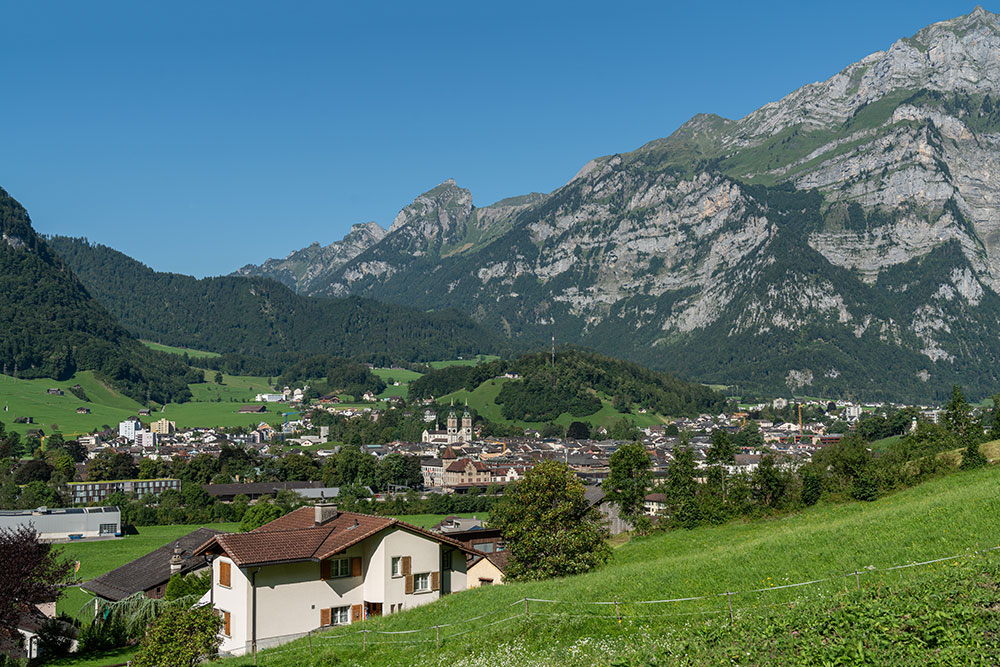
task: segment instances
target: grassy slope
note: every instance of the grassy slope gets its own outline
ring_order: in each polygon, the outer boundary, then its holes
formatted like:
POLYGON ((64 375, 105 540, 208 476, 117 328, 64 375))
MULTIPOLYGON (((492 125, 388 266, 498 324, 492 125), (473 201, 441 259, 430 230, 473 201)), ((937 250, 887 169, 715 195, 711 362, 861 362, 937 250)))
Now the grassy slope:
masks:
POLYGON ((114 425, 131 415, 135 415, 141 406, 136 402, 120 394, 97 380, 91 371, 84 371, 76 374, 72 379, 60 382, 49 379, 21 380, 0 374, 0 409, 5 406, 8 410, 0 412, 0 417, 6 428, 22 433, 33 428, 41 428, 47 433, 51 432, 50 424, 56 423, 64 434, 89 432, 106 424, 114 425), (77 384, 81 386, 90 402, 84 402, 68 391, 70 387, 77 384), (35 425, 13 424, 14 418, 28 415, 34 418, 35 425), (63 388, 64 396, 51 396, 46 393, 47 388, 63 388), (91 415, 79 415, 74 411, 81 406, 91 408, 91 415))
MULTIPOLYGON (((138 535, 129 535, 121 539, 95 542, 73 542, 59 545, 65 558, 80 562, 79 579, 85 581, 92 579, 148 553, 200 527, 188 525, 171 525, 169 526, 151 526, 138 528, 138 535)), ((58 610, 75 616, 84 604, 92 600, 92 596, 81 589, 70 588, 58 602, 58 610)), ((238 531, 239 524, 231 523, 207 524, 208 527, 223 531, 238 531)))
MULTIPOLYGON (((545 423, 539 422, 535 423, 503 419, 500 405, 494 403, 504 383, 509 382, 508 378, 497 378, 483 383, 471 393, 463 389, 438 398, 439 403, 454 401, 456 405, 464 405, 467 398, 470 407, 491 421, 510 424, 525 428, 540 428, 545 423)), ((587 422, 592 426, 602 425, 609 428, 623 417, 640 427, 665 423, 665 418, 655 414, 624 414, 614 409, 607 397, 601 396, 603 407, 594 414, 584 417, 575 417, 566 412, 553 421, 566 427, 573 421, 587 422)))
POLYGON ((178 428, 200 426, 208 427, 254 426, 263 421, 274 424, 284 421, 281 413, 289 410, 285 404, 266 404, 268 414, 238 414, 239 408, 245 404, 255 404, 254 399, 258 393, 268 393, 272 390, 265 377, 249 376, 234 376, 223 374, 223 384, 219 385, 214 382, 215 371, 205 370, 205 377, 208 382, 190 385, 193 401, 182 404, 169 404, 163 407, 161 416, 177 422, 178 428))
POLYGON ((430 362, 428 365, 435 369, 439 369, 451 366, 462 365, 469 365, 469 366, 492 361, 499 359, 499 357, 494 355, 477 355, 475 358, 437 361, 430 362))
POLYGON ((141 342, 146 346, 151 349, 172 354, 181 355, 185 354, 191 359, 219 357, 221 355, 217 353, 203 350, 198 350, 190 348, 176 347, 150 341, 142 340, 141 342))
MULTIPOLYGON (((871 566, 877 568, 932 559, 997 545, 1000 540, 1000 468, 953 474, 875 502, 820 506, 780 519, 673 532, 634 540, 616 550, 612 564, 594 573, 553 581, 482 588, 450 596, 438 603, 365 623, 372 630, 406 630, 458 622, 492 611, 498 620, 523 607, 516 602, 524 597, 571 601, 644 600, 696 596, 717 592, 747 590, 840 575, 871 566)), ((407 637, 426 641, 406 646, 406 652, 387 642, 398 635, 370 635, 367 653, 362 653, 354 635, 335 642, 342 629, 326 633, 328 644, 316 652, 328 660, 335 648, 337 665, 470 664, 608 664, 618 657, 630 657, 644 642, 675 641, 685 648, 704 641, 703 651, 721 650, 710 641, 711 632, 725 633, 725 597, 705 601, 659 606, 622 605, 625 625, 584 618, 575 614, 610 613, 611 608, 533 603, 532 620, 518 619, 484 628, 435 649, 432 631, 407 637), (656 614, 687 614, 708 611, 723 620, 702 621, 702 616, 649 617, 656 614)), ((739 613, 750 614, 756 606, 822 594, 831 595, 853 584, 853 576, 817 586, 734 596, 734 606, 739 613)), ((866 574, 861 578, 867 590, 888 590, 946 575, 964 560, 888 573, 866 574)), ((299 665, 305 662, 303 641, 279 651, 262 653, 260 665, 299 665)), ((825 599, 800 604, 819 620, 831 618, 830 610, 846 615, 840 633, 849 633, 853 622, 847 611, 825 599)), ((892 626, 884 624, 866 630, 865 641, 875 641, 892 626)), ((745 660, 753 664, 778 664, 781 657, 764 655, 745 660)), ((997 566, 1000 556, 995 553, 969 562, 997 566)), ((488 623, 484 621, 442 630, 443 636, 488 623)), ((801 640, 801 651, 815 645, 816 637, 801 640)), ((780 624, 794 612, 778 607, 780 624)), ((719 657, 701 660, 690 658, 692 664, 715 663, 719 657)), ((253 660, 233 659, 223 664, 248 665, 253 660)), ((945 614, 953 601, 938 600, 945 614)), ((754 627, 751 632, 768 631, 774 626, 754 627)))
POLYGON ((387 386, 385 390, 377 398, 385 398, 391 396, 398 396, 407 397, 408 393, 408 384, 413 381, 423 376, 423 374, 418 372, 405 369, 375 368, 372 372, 386 382, 387 386), (400 381, 400 386, 392 386, 389 380, 400 381))
MULTIPOLYGON (((5 406, 9 409, 0 413, 0 419, 8 429, 23 433, 32 428, 41 428, 48 434, 52 423, 57 424, 64 435, 90 432, 105 425, 114 426, 127 417, 136 415, 141 405, 109 388, 94 377, 91 371, 83 371, 66 381, 58 382, 50 379, 20 380, 0 374, 0 410, 5 406), (85 403, 67 390, 75 384, 80 384, 89 400, 85 403), (14 417, 29 416, 34 418, 35 424, 13 424, 14 417), (63 396, 46 395, 46 388, 61 387, 65 392, 63 396), (78 415, 75 411, 80 405, 91 409, 90 415, 78 415)), ((236 414, 241 405, 252 402, 257 393, 269 391, 266 378, 260 377, 223 375, 223 385, 213 383, 214 371, 205 371, 210 382, 190 385, 194 400, 184 404, 168 404, 162 412, 153 412, 152 420, 166 417, 182 426, 220 426, 255 425, 261 421, 277 423, 283 420, 280 414, 287 408, 268 404, 268 415, 242 415, 236 414)))

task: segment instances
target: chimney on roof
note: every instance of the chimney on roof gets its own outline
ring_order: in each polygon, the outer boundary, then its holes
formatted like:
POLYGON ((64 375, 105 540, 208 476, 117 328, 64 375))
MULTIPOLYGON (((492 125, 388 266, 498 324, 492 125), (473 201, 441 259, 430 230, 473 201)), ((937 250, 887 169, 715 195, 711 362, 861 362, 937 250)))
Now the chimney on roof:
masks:
POLYGON ((330 503, 316 503, 314 506, 314 522, 316 526, 321 525, 335 518, 339 515, 337 505, 330 503))
POLYGON ((175 546, 173 553, 170 559, 170 569, 171 575, 178 573, 182 568, 183 563, 182 554, 182 550, 179 546, 175 546))

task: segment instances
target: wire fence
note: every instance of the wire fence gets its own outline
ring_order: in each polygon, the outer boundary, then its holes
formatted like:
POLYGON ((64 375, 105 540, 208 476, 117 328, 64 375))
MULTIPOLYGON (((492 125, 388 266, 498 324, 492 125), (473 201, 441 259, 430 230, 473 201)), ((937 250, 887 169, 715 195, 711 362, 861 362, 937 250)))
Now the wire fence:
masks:
POLYGON ((442 624, 402 630, 381 630, 365 627, 333 626, 298 634, 259 640, 257 647, 260 652, 250 649, 244 657, 258 666, 281 660, 289 653, 301 653, 312 658, 329 650, 348 649, 365 651, 383 646, 403 646, 432 645, 436 648, 455 638, 515 621, 530 622, 532 618, 561 619, 582 619, 586 622, 610 622, 620 626, 633 623, 685 617, 723 618, 734 624, 743 616, 767 609, 790 608, 852 589, 862 590, 864 577, 908 570, 1000 551, 999 545, 940 558, 878 568, 871 566, 838 575, 792 583, 712 593, 696 596, 630 600, 567 600, 526 597, 480 615, 442 624), (794 594, 807 587, 821 588, 811 595, 773 599, 788 594, 794 594), (680 605, 693 605, 707 608, 685 608, 680 605), (290 645, 293 640, 306 640, 290 645))

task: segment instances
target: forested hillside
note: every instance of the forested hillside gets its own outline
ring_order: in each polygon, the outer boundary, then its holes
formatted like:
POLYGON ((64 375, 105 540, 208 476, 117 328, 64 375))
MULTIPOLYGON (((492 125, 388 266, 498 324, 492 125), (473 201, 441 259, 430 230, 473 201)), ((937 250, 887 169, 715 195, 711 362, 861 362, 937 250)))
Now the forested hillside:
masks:
POLYGON ((87 291, 70 269, 33 230, 26 210, 4 190, 0 188, 0 365, 4 373, 22 378, 42 378, 67 379, 78 370, 95 370, 101 378, 137 400, 176 401, 183 401, 190 397, 187 384, 191 370, 179 360, 147 349, 129 335, 87 291))
POLYGON ((338 299, 302 297, 273 280, 256 277, 222 277, 199 279, 190 276, 157 272, 116 250, 81 239, 58 237, 48 239, 54 250, 70 265, 98 301, 119 318, 120 322, 138 336, 167 344, 224 353, 272 357, 279 354, 323 353, 366 360, 388 358, 399 361, 426 361, 497 350, 498 338, 456 311, 427 313, 399 305, 391 305, 357 297, 338 299))
POLYGON ((602 409, 599 393, 612 400, 615 408, 623 413, 642 408, 661 414, 676 416, 719 412, 727 405, 725 396, 703 385, 685 382, 671 375, 650 370, 633 363, 578 349, 565 347, 557 350, 553 366, 548 352, 527 354, 510 361, 498 360, 474 366, 455 366, 430 372, 409 384, 409 396, 414 397, 442 396, 462 389, 473 391, 485 381, 507 374, 517 377, 505 383, 496 398, 505 419, 532 422, 549 421, 567 412, 576 417, 585 417, 602 409))

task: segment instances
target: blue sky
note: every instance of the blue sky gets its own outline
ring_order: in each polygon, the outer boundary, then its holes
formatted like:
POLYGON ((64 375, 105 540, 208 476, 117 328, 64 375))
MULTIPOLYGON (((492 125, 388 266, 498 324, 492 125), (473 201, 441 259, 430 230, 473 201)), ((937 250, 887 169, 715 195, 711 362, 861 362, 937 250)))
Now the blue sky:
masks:
POLYGON ((942 1, 806 3, 472 2, 72 2, 4 2, 0 62, 4 90, 0 107, 0 185, 27 207, 38 232, 87 237, 125 252, 158 270, 215 276, 319 241, 325 244, 341 238, 353 223, 374 220, 386 227, 412 198, 450 177, 471 190, 477 206, 529 191, 549 192, 567 182, 591 157, 625 151, 670 133, 696 112, 712 112, 736 119, 808 82, 825 79, 849 64, 933 22, 968 13, 975 5, 942 1))

